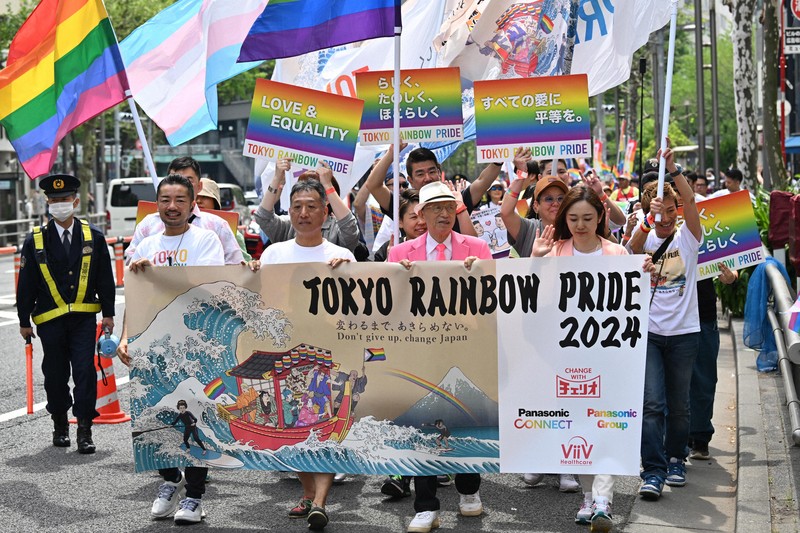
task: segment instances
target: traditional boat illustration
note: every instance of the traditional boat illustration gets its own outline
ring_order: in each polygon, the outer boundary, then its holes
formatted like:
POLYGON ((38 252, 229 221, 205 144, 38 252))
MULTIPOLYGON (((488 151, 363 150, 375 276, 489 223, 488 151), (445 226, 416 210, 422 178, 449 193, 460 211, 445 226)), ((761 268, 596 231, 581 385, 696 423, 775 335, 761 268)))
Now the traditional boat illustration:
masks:
POLYGON ((350 382, 346 380, 336 381, 339 364, 333 363, 331 351, 322 348, 301 344, 286 352, 272 352, 254 351, 250 357, 225 373, 236 378, 238 395, 234 404, 217 406, 219 417, 228 423, 233 437, 259 450, 276 450, 283 446, 304 442, 314 431, 317 440, 342 442, 353 424, 352 413, 354 407, 350 382))

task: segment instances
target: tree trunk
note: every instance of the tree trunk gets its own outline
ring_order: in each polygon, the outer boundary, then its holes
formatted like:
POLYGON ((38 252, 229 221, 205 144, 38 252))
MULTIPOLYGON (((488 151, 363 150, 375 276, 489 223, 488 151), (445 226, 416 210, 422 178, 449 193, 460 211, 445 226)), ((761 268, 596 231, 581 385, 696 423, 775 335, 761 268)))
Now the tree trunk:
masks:
POLYGON ((788 184, 788 175, 783 159, 777 101, 779 93, 779 16, 777 0, 769 0, 764 3, 761 22, 762 26, 764 55, 762 64, 763 88, 763 143, 765 175, 770 177, 772 182, 772 188, 784 190, 788 184))
POLYGON ((736 165, 742 172, 746 182, 752 187, 756 175, 757 157, 757 131, 755 101, 755 68, 753 59, 752 38, 752 33, 755 4, 752 0, 723 0, 724 4, 729 7, 733 15, 732 33, 733 51, 733 76, 736 118, 737 122, 737 160, 736 165))

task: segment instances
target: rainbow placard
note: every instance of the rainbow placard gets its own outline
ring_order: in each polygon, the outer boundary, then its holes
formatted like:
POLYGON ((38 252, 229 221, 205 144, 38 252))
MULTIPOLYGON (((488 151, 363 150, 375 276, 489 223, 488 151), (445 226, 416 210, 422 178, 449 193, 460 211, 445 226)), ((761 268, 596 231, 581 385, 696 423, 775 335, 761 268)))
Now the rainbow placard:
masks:
POLYGON ((760 238, 748 190, 734 193, 698 203, 704 238, 698 256, 698 280, 713 277, 719 274, 718 263, 723 262, 731 269, 739 269, 760 263, 765 261, 760 238))
POLYGON ((350 175, 364 104, 361 100, 262 79, 257 79, 243 151, 244 156, 272 160, 293 158, 293 167, 314 169, 321 160, 327 162, 335 174, 350 175))
MULTIPOLYGON (((201 211, 213 214, 218 216, 224 220, 229 224, 231 231, 235 234, 238 229, 239 214, 234 211, 229 211, 206 209, 201 209, 201 211)), ((137 205, 137 209, 136 224, 138 225, 147 215, 158 212, 157 204, 154 202, 140 200, 137 205)))
POLYGON ((480 81, 474 83, 476 142, 479 163, 510 160, 517 147, 530 147, 534 159, 546 159, 558 157, 586 157, 592 154, 587 75, 577 75, 533 78, 480 81))
MULTIPOLYGON (((463 140, 463 123, 460 72, 458 68, 401 70, 400 130, 402 139, 407 142, 463 140)), ((394 72, 390 71, 356 72, 357 95, 364 100, 364 108, 359 139, 362 145, 378 145, 392 142, 393 116, 394 72)))

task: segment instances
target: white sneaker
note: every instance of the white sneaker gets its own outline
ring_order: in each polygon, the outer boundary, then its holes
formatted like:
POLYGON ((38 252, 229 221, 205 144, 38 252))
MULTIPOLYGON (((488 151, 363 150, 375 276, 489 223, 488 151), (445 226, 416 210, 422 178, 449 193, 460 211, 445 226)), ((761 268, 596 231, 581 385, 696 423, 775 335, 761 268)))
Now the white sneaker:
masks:
POLYGON ((559 491, 566 493, 572 493, 580 491, 581 487, 574 475, 570 474, 559 474, 559 491))
POLYGON ((540 483, 544 479, 544 474, 538 473, 527 473, 523 475, 523 480, 526 484, 530 486, 534 486, 540 483))
POLYGON ((180 482, 170 482, 166 481, 159 486, 157 497, 154 501, 151 508, 151 517, 154 519, 160 519, 168 517, 175 512, 177 508, 184 491, 185 482, 185 478, 182 474, 180 482))
POLYGON ((460 494, 459 511, 462 516, 468 517, 481 515, 483 511, 482 503, 480 499, 479 492, 469 495, 460 494))
POLYGON ((426 511, 424 512, 417 513, 410 523, 407 530, 408 533, 429 533, 431 530, 439 527, 438 511, 426 511))
POLYGON ((202 509, 202 504, 200 499, 192 498, 185 498, 179 502, 179 507, 174 518, 175 523, 180 525, 197 524, 206 516, 202 509))
POLYGON ((339 484, 343 483, 346 479, 347 478, 347 474, 343 473, 335 473, 333 480, 334 485, 335 484, 339 484))
POLYGON ((579 510, 576 515, 575 519, 575 523, 583 525, 589 525, 591 521, 593 514, 593 501, 591 492, 586 492, 588 493, 584 493, 584 499, 579 510))
POLYGON ((608 533, 612 531, 613 525, 611 505, 606 498, 598 497, 592 507, 593 513, 591 519, 591 533, 608 533))

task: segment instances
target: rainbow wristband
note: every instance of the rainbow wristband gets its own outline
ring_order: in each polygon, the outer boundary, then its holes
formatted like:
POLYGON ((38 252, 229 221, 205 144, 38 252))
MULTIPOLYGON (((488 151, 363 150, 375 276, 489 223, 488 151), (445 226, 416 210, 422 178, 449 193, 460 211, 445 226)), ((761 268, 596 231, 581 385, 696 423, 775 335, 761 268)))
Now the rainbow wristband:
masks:
POLYGON ((518 199, 520 195, 520 193, 509 190, 508 189, 507 194, 515 199, 518 199))

